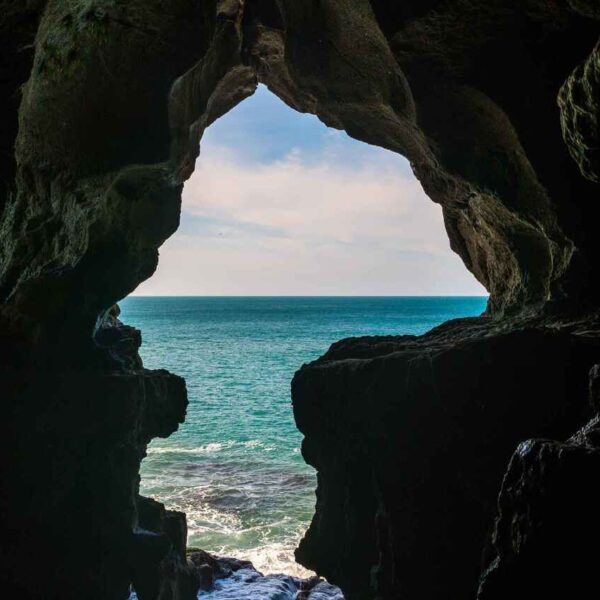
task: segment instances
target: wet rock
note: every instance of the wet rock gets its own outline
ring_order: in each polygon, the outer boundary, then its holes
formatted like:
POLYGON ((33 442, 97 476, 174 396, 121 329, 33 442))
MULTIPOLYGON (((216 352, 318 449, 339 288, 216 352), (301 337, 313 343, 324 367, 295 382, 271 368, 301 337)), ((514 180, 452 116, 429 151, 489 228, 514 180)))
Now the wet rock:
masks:
POLYGON ((317 586, 322 582, 322 579, 316 576, 307 579, 302 581, 300 585, 300 590, 298 593, 296 600, 307 600, 309 596, 315 588, 317 586))
POLYGON ((302 579, 283 574, 264 575, 257 571, 249 561, 242 561, 232 558, 214 556, 204 551, 196 550, 189 555, 190 561, 197 569, 210 571, 214 578, 212 587, 202 588, 198 596, 200 600, 344 600, 341 590, 317 577, 302 579))
POLYGON ((196 570, 197 575, 199 583, 199 590, 209 590, 213 587, 214 583, 214 573, 210 566, 206 564, 204 564, 199 567, 196 570))
MULTIPOLYGON (((344 597, 340 589, 326 582, 321 582, 311 589, 306 597, 306 600, 344 600, 344 597)), ((299 595, 297 600, 301 600, 302 597, 299 595)))
POLYGON ((234 571, 225 563, 226 559, 219 560, 207 552, 199 549, 188 549, 187 554, 187 558, 188 562, 195 571, 197 575, 199 583, 200 590, 211 590, 216 579, 229 576, 234 571))
MULTIPOLYGON (((341 590, 317 577, 302 579, 283 574, 264 575, 255 569, 251 562, 228 557, 216 556, 197 548, 191 548, 188 552, 188 568, 179 588, 169 587, 166 594, 162 591, 154 596, 142 595, 139 590, 131 591, 130 600, 141 600, 148 597, 183 600, 196 597, 200 600, 344 600, 341 590), (188 592, 189 588, 185 584, 189 582, 187 575, 190 571, 194 574, 192 582, 196 584, 195 591, 188 592), (192 596, 185 595, 190 592, 192 596)), ((162 583, 167 583, 173 580, 172 572, 162 583)), ((149 564, 146 557, 141 563, 149 564)))
POLYGON ((228 574, 243 569, 252 569, 254 568, 251 562, 246 560, 242 560, 230 557, 219 557, 218 564, 223 573, 228 574))

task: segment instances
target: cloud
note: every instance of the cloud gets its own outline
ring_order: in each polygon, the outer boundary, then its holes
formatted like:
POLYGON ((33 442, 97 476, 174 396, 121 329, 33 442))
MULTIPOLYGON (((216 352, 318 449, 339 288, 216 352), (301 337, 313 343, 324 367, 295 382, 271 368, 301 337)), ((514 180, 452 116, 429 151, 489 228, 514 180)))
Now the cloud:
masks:
POLYGON ((307 243, 359 243, 361 238, 391 242, 406 249, 426 251, 447 250, 448 243, 440 238, 441 212, 424 195, 416 179, 402 174, 397 164, 347 166, 322 156, 305 157, 299 150, 292 151, 282 160, 269 164, 256 164, 243 162, 226 150, 219 147, 199 161, 196 174, 186 186, 184 193, 184 212, 194 217, 235 223, 237 227, 268 227, 286 237, 294 237, 307 243))
POLYGON ((319 149, 296 147, 280 158, 266 162, 254 159, 249 143, 237 151, 209 139, 203 146, 194 174, 184 187, 181 229, 162 248, 158 273, 136 291, 141 294, 203 295, 256 294, 276 295, 481 294, 485 292, 449 247, 440 208, 427 198, 403 158, 386 151, 353 141, 343 133, 325 130, 319 149))

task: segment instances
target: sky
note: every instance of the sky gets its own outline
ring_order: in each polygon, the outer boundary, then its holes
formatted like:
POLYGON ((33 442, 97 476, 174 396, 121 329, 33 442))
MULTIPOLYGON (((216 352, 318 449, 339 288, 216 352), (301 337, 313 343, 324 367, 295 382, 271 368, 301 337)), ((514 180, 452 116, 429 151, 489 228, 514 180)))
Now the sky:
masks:
POLYGON ((205 132, 194 174, 185 184, 180 229, 161 247, 159 266, 153 277, 139 286, 134 295, 480 295, 487 293, 449 248, 440 207, 427 198, 406 161, 402 156, 352 139, 343 132, 325 127, 315 116, 297 113, 260 85, 256 93, 221 118, 205 132))

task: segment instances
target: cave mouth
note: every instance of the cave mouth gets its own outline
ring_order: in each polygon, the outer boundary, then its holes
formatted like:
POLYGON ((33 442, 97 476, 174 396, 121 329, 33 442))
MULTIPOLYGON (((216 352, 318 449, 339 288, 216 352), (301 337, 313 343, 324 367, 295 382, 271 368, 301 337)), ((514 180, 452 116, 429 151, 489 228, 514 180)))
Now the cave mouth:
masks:
POLYGON ((462 321, 417 341, 401 339, 381 378, 381 359, 394 344, 348 343, 299 373, 293 391, 295 413, 319 474, 319 506, 299 557, 355 597, 410 598, 475 597, 484 545, 490 562, 481 597, 542 596, 585 596, 594 587, 592 558, 579 538, 594 520, 594 508, 580 503, 594 494, 572 492, 573 475, 592 482, 598 436, 580 435, 562 474, 545 468, 548 456, 565 457, 565 444, 587 414, 586 375, 596 361, 597 297, 597 185, 597 110, 597 10, 589 1, 515 3, 451 2, 393 8, 390 2, 225 2, 187 3, 75 2, 13 2, 15 15, 0 25, 10 30, 8 59, 2 65, 8 127, 1 131, 2 169, 12 190, 2 200, 2 336, 8 375, 0 383, 8 408, 3 423, 2 525, 10 531, 3 555, 3 587, 34 598, 122 598, 131 580, 178 594, 186 583, 185 518, 138 497, 139 463, 151 439, 175 432, 186 411, 184 380, 163 370, 144 370, 137 356, 139 334, 126 327, 106 332, 106 353, 89 336, 99 316, 154 273, 158 248, 178 228, 182 184, 192 174, 203 130, 264 82, 292 107, 317 115, 328 125, 406 156, 429 196, 442 207, 452 248, 491 293, 488 313, 498 319, 462 321), (490 541, 490 523, 498 507, 497 524, 536 522, 542 539, 502 526, 490 541), (544 441, 524 447, 538 451, 508 462, 518 443, 533 437, 544 441), (353 359, 368 354, 371 377, 355 377, 353 359), (497 493, 504 473, 521 488, 497 493), (330 436, 331 427, 354 434, 359 424, 359 437, 330 436), (425 479, 430 458, 440 457, 435 474, 425 479), (414 435, 427 423, 428 447, 414 435), (345 482, 355 474, 361 478, 349 495, 345 482), (398 463, 414 470, 400 482, 398 463), (44 558, 31 570, 31 548, 44 558), (341 513, 339 498, 352 503, 353 510, 341 513), (336 402, 324 419, 319 408, 336 402), (466 498, 454 484, 466 482, 466 498), (410 388, 400 374, 410 372, 410 388), (443 348, 434 366, 431 355, 443 348), (364 413, 365 402, 378 411, 364 413))
POLYGON ((124 322, 142 330, 145 339, 140 351, 146 368, 164 368, 185 378, 190 402, 185 423, 169 438, 152 441, 142 464, 140 492, 186 514, 190 547, 251 561, 260 572, 309 576, 309 572, 294 561, 294 551, 314 515, 316 475, 300 454, 301 435, 294 422, 288 389, 294 373, 302 364, 319 358, 333 342, 351 336, 421 334, 449 318, 479 315, 485 310, 484 290, 449 247, 440 208, 426 197, 403 156, 349 138, 345 133, 325 127, 314 115, 300 115, 260 85, 256 93, 212 124, 205 133, 195 172, 185 184, 180 229, 163 247, 157 273, 121 304, 124 322))

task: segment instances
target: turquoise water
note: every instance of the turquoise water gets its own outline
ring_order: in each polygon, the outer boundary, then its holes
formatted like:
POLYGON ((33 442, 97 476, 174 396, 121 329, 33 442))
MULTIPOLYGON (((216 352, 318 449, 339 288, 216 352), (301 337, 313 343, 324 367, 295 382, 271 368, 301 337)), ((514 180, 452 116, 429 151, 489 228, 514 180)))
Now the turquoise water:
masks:
POLYGON ((296 369, 324 353, 331 343, 345 337, 365 335, 420 334, 449 319, 480 314, 485 309, 486 297, 321 297, 130 297, 121 302, 122 320, 143 330, 142 357, 146 368, 165 368, 186 378, 190 403, 186 422, 170 439, 153 441, 142 465, 142 493, 163 501, 169 508, 187 512, 190 544, 216 553, 252 560, 260 571, 305 575, 293 560, 293 550, 312 517, 316 478, 313 470, 304 463, 299 452, 301 437, 294 424, 290 402, 290 382, 296 369))

